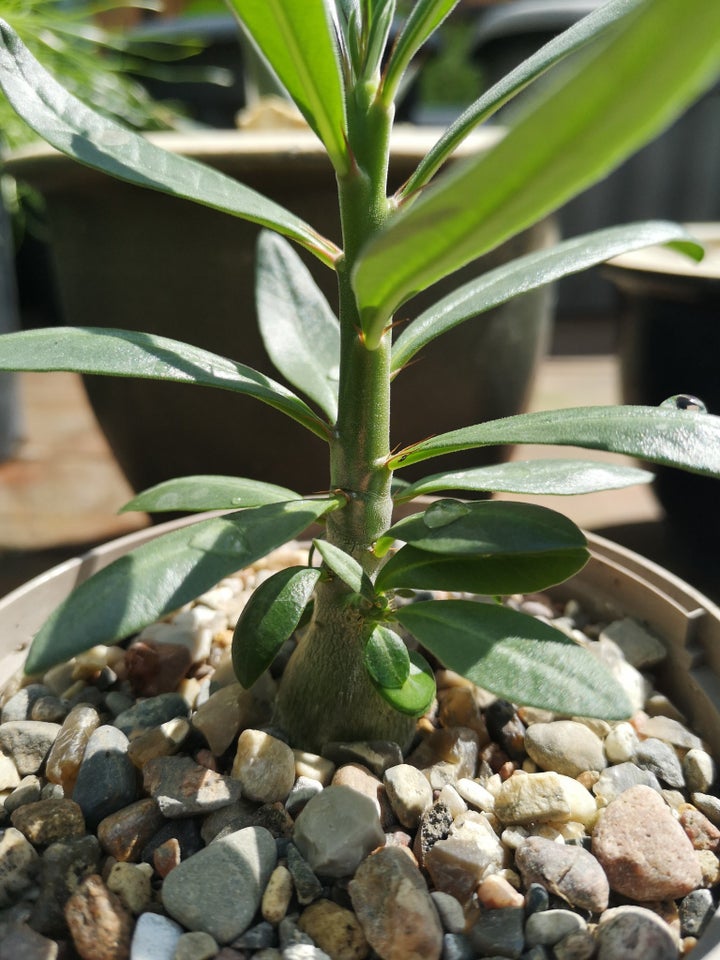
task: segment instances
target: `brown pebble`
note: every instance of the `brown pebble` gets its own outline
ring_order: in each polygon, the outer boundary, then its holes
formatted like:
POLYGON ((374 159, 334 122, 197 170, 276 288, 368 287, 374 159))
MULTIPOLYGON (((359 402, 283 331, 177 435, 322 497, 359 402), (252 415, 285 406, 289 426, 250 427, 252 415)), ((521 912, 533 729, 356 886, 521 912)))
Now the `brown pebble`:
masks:
POLYGON ((695 850, 709 850, 717 853, 720 842, 720 830, 703 814, 692 805, 687 804, 681 807, 679 821, 689 838, 695 850))
POLYGON ((318 947, 334 960, 363 960, 369 954, 369 947, 361 926, 357 918, 353 912, 329 900, 321 899, 308 906, 303 912, 298 922, 298 927, 311 938, 318 947))
POLYGON ((161 878, 165 878, 181 861, 181 848, 178 840, 173 837, 158 846, 153 853, 153 865, 155 870, 161 878))
POLYGON ((78 804, 71 799, 47 799, 25 804, 15 810, 10 817, 14 827, 22 832, 34 846, 45 846, 57 840, 62 840, 83 836, 86 832, 84 816, 78 804))
POLYGON ((149 697, 175 692, 181 680, 185 677, 192 663, 192 656, 187 646, 181 644, 161 643, 138 641, 128 648, 125 657, 125 666, 127 677, 136 696, 149 697))
POLYGON ((135 802, 102 820, 97 829, 97 836, 105 852, 112 855, 118 861, 138 862, 145 846, 158 831, 165 821, 155 800, 150 797, 135 802))
POLYGON ((133 922, 131 914, 124 908, 120 899, 107 888, 99 875, 93 874, 82 880, 65 905, 65 917, 77 952, 83 960, 129 960, 133 922))
POLYGON ((478 899, 483 906, 488 909, 500 909, 510 907, 525 907, 525 898, 505 878, 497 874, 492 874, 481 882, 477 890, 478 899))

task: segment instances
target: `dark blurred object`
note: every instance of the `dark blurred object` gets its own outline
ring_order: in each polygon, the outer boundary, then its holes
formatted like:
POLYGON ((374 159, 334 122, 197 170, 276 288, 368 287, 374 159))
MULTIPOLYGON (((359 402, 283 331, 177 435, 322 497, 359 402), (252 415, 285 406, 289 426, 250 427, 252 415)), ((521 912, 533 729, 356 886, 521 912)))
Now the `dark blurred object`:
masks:
MULTIPOLYGON (((718 83, 663 134, 623 164, 609 176, 563 207, 558 215, 562 235, 568 237, 620 223, 659 218, 681 221, 720 220, 720 87, 718 83)), ((473 55, 481 69, 486 89, 552 39, 600 6, 604 0, 512 0, 483 10, 478 14, 473 55)), ((615 308, 612 287, 597 269, 559 282, 559 316, 607 315, 615 308)), ((533 97, 533 84, 495 115, 500 122, 511 122, 513 113, 533 97)), ((547 82, 546 78, 540 78, 537 83, 547 82)))
MULTIPOLYGON (((699 398, 710 413, 720 413, 720 378, 718 374, 718 357, 720 353, 720 223, 688 224, 688 230, 706 245, 706 258, 699 264, 669 248, 651 247, 616 258, 602 270, 619 291, 621 319, 620 355, 623 401, 657 406, 667 401, 687 411, 687 416, 702 416, 690 398, 699 398)), ((717 483, 714 479, 665 468, 652 467, 656 475, 655 490, 666 511, 668 524, 680 539, 700 550, 715 544, 720 533, 720 514, 717 483)))

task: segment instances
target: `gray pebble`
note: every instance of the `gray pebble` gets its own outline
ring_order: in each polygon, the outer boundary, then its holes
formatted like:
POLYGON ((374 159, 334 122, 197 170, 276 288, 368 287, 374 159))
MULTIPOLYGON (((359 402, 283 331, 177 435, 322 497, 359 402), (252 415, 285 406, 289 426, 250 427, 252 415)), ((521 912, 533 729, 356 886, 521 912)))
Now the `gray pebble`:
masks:
POLYGON ((352 875, 360 863, 373 849, 384 844, 384 834, 375 805, 369 798, 346 786, 329 786, 308 802, 296 820, 294 842, 298 849, 315 873, 322 877, 340 878, 352 875))
POLYGON ((528 915, 540 911, 547 910, 549 906, 549 895, 547 890, 541 883, 533 882, 527 886, 525 895, 526 907, 526 912, 528 915))
POLYGON ((323 888, 315 873, 294 844, 290 843, 287 848, 287 865, 290 872, 298 901, 301 906, 307 905, 322 896, 323 888))
POLYGON ((403 762, 403 756, 399 745, 392 741, 361 741, 359 742, 329 742, 323 749, 323 756, 339 766, 351 763, 359 763, 369 768, 374 775, 381 779, 387 769, 403 762))
POLYGON ((174 960, 176 948, 183 933, 182 927, 170 918, 155 913, 147 912, 139 915, 131 941, 130 960, 174 960))
POLYGON ((474 949, 470 941, 464 934, 458 933, 446 933, 443 937, 441 960, 475 960, 476 954, 474 949))
POLYGON ((6 933, 2 933, 0 928, 0 960, 55 960, 58 956, 58 945, 30 928, 26 923, 16 923, 6 933))
POLYGON ((626 762, 609 767, 603 771, 598 780, 591 789, 595 795, 603 798, 608 804, 632 786, 643 785, 650 787, 660 793, 662 788, 656 776, 652 771, 643 769, 634 763, 626 762))
POLYGON ((587 923, 580 915, 571 911, 562 909, 553 909, 531 914, 526 921, 525 930, 526 941, 529 946, 538 945, 553 946, 570 934, 587 930, 587 923))
POLYGON ((299 928, 295 918, 291 916, 286 916, 279 922, 278 929, 279 945, 283 953, 290 946, 301 944, 302 945, 313 945, 313 941, 311 937, 299 928))
POLYGON ((607 765, 602 740, 584 724, 570 720, 561 720, 548 723, 534 723, 527 728, 524 741, 527 752, 533 761, 543 770, 553 770, 561 774, 574 777, 585 771, 604 769, 607 765))
POLYGON ((5 811, 9 814, 13 812, 21 806, 27 803, 32 803, 41 799, 42 788, 40 778, 34 774, 23 777, 19 785, 5 798, 5 811))
POLYGON ((524 911, 521 907, 484 910, 468 934, 474 950, 485 956, 500 955, 517 960, 523 952, 525 942, 524 933, 524 911))
POLYGON ((600 919, 597 928, 598 960, 677 960, 679 952, 677 944, 667 924, 658 916, 646 908, 631 906, 621 906, 607 911, 600 919))
POLYGON ((155 757, 143 767, 143 782, 145 790, 155 799, 161 812, 165 817, 174 818, 203 814, 231 805, 240 799, 241 785, 237 780, 214 772, 198 764, 188 756, 155 757))
POLYGON ((211 935, 221 944, 227 944, 239 937, 249 926, 256 912, 269 877, 276 864, 276 850, 274 841, 269 832, 259 827, 249 827, 215 841, 188 859, 183 861, 169 873, 164 882, 162 892, 164 906, 174 918, 189 930, 201 930, 211 935))
POLYGON ((465 928, 465 917, 462 905, 454 896, 440 891, 433 891, 430 895, 436 908, 442 924, 444 931, 454 934, 459 934, 463 932, 465 928))
POLYGON ((276 928, 267 921, 262 921, 244 932, 240 937, 233 941, 232 947, 239 949, 258 950, 270 947, 276 947, 278 944, 278 936, 276 928))
POLYGON ((688 751, 683 760, 683 771, 688 791, 706 793, 712 785, 715 779, 715 764, 713 759, 706 751, 695 748, 688 751))
POLYGON ((51 695, 38 698, 32 706, 30 715, 30 719, 42 721, 53 722, 62 724, 69 711, 68 705, 59 698, 51 695))
POLYGON ((34 848, 19 830, 9 827, 0 834, 0 908, 9 906, 13 903, 17 895, 25 890, 35 881, 38 865, 38 855, 34 848))
POLYGON ((52 692, 48 686, 35 682, 24 687, 8 699, 3 706, 0 715, 0 723, 4 724, 13 721, 31 719, 31 712, 33 704, 42 697, 50 695, 52 692))
POLYGON ((693 891, 683 898, 679 905, 682 935, 687 936, 699 937, 713 916, 714 910, 713 898, 710 890, 702 888, 693 891))
POLYGON ((195 931, 182 934, 177 944, 173 960, 211 960, 219 953, 219 947, 216 941, 208 934, 201 931, 195 931))
POLYGON ((313 944, 306 944, 293 944, 282 950, 282 960, 331 960, 330 956, 313 944))
POLYGON ((137 702, 133 706, 119 714, 115 717, 114 724, 117 728, 127 734, 135 730, 153 728, 177 717, 188 717, 190 712, 187 701, 180 695, 176 693, 166 693, 137 702))
POLYGON ((682 789, 685 785, 682 767, 677 755, 671 746, 663 741, 656 738, 649 738, 639 742, 634 755, 634 761, 638 766, 655 774, 658 779, 672 788, 682 789))
POLYGON ((89 875, 98 872, 101 858, 100 844, 95 836, 88 835, 81 838, 59 841, 52 844, 44 851, 40 864, 40 894, 34 906, 31 921, 33 928, 48 936, 63 937, 67 935, 67 927, 64 914, 64 906, 80 880, 89 875))
POLYGON ((135 801, 139 796, 136 770, 128 756, 128 738, 116 727, 105 725, 97 728, 90 737, 79 770, 72 797, 80 806, 88 826, 94 828, 103 819, 135 801))
POLYGON ((61 724, 32 720, 15 720, 0 725, 0 749, 13 758, 19 774, 23 776, 39 772, 61 728, 61 724))
POLYGON ((285 808, 292 817, 296 817, 310 799, 323 789, 322 784, 317 780, 304 776, 300 776, 296 780, 285 802, 285 808))
POLYGON ((691 796, 691 801, 715 826, 720 826, 720 798, 713 795, 701 792, 694 792, 691 796))

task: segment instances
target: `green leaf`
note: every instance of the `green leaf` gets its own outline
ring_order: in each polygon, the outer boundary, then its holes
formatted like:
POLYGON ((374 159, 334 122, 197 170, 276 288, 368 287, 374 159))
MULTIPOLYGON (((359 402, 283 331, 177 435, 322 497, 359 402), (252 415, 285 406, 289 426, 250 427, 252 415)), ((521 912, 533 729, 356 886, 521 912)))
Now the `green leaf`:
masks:
POLYGON ((388 466, 394 469, 446 453, 490 445, 529 443, 576 446, 624 454, 655 463, 679 467, 697 473, 720 477, 720 416, 662 407, 630 406, 592 406, 518 415, 459 429, 427 440, 399 452, 389 459, 388 466))
POLYGON ((644 0, 608 0, 568 29, 551 40, 487 90, 445 130, 441 137, 422 160, 413 174, 398 193, 399 200, 408 196, 427 184, 441 166, 473 129, 490 118, 496 111, 551 67, 600 37, 623 14, 638 6, 644 0))
POLYGON ((585 537, 572 521, 560 513, 538 505, 505 501, 483 501, 462 503, 452 500, 438 500, 423 513, 414 514, 399 521, 388 530, 385 537, 393 538, 434 553, 452 554, 456 556, 498 556, 549 553, 568 550, 584 549, 586 545, 585 537))
POLYGON ((458 0, 417 0, 414 5, 396 41, 384 72, 381 90, 381 99, 387 106, 393 102, 404 73, 417 52, 457 4, 458 0))
POLYGON ((340 253, 336 246, 291 212, 258 193, 227 176, 190 159, 167 152, 140 135, 92 110, 69 93, 37 62, 10 27, 0 19, 0 87, 15 110, 36 133, 61 152, 91 167, 107 173, 119 179, 193 201, 276 230, 301 244, 329 266, 333 266, 340 253))
POLYGON ((626 695, 597 658, 552 627, 536 619, 495 604, 458 600, 417 602, 395 611, 395 618, 448 668, 457 672, 479 686, 519 704, 533 706, 567 715, 601 717, 611 720, 628 718, 632 711, 626 695))
POLYGON ((703 248, 679 225, 661 221, 652 221, 605 229, 565 241, 548 250, 535 251, 490 271, 458 288, 421 314, 407 326, 393 346, 392 357, 392 371, 398 371, 432 340, 461 323, 472 318, 517 296, 598 264, 620 253, 654 244, 675 241, 682 251, 696 259, 702 259, 703 248))
POLYGON ((433 670, 422 656, 414 651, 409 651, 410 664, 409 675, 402 687, 398 688, 384 687, 377 684, 376 689, 386 702, 399 712, 414 717, 420 717, 426 712, 434 700, 436 689, 433 670))
POLYGON ((167 512, 195 512, 253 507, 268 504, 300 499, 300 495, 288 489, 264 482, 228 476, 204 475, 194 475, 165 481, 142 492, 124 505, 120 512, 143 511, 152 513, 167 512))
POLYGON ((442 590, 474 593, 487 596, 506 596, 518 593, 533 593, 561 583, 582 569, 589 557, 588 550, 581 548, 534 553, 491 556, 469 556, 445 555, 405 546, 392 556, 378 576, 377 587, 381 590, 403 589, 424 590, 442 590))
POLYGON ((500 492, 529 495, 575 495, 622 488, 635 484, 652 482, 653 474, 648 471, 632 467, 595 461, 556 459, 541 459, 532 461, 515 461, 488 466, 436 474, 398 488, 393 498, 396 503, 410 501, 416 497, 450 490, 470 492, 500 492))
POLYGON ((229 0, 229 4, 281 81, 311 127, 325 146, 336 170, 340 173, 348 172, 349 164, 344 89, 339 55, 333 34, 327 4, 322 0, 229 0))
POLYGON ((367 670, 374 682, 381 687, 397 690, 403 687, 410 674, 410 662, 408 650, 402 639, 393 631, 379 623, 374 628, 366 644, 364 652, 364 662, 367 670))
POLYGON ((6 334, 0 337, 0 370, 48 371, 71 371, 81 373, 171 381, 220 388, 254 397, 290 417, 323 439, 328 440, 328 427, 308 406, 283 386, 249 367, 194 346, 152 334, 106 328, 57 327, 6 334))
POLYGON ((598 180, 670 123, 717 76, 720 53, 720 4, 708 4, 706 0, 652 0, 632 11, 612 33, 611 40, 580 61, 573 72, 542 91, 541 99, 531 103, 513 128, 491 150, 456 167, 428 188, 369 242, 359 258, 353 277, 367 348, 376 349, 394 309, 415 294, 514 235, 598 180))
POLYGON ((377 598, 371 581, 359 563, 351 556, 336 546, 325 540, 314 539, 313 544, 330 570, 334 573, 355 593, 372 602, 377 598))
POLYGON ((298 626, 320 576, 320 569, 295 566, 278 571, 260 585, 254 592, 243 610, 234 632, 232 646, 232 659, 234 671, 239 681, 247 690, 271 664, 282 645, 293 633, 298 626))
POLYGON ((259 327, 265 347, 274 365, 290 383, 317 403, 333 423, 336 419, 340 354, 340 330, 338 320, 306 267, 290 245, 280 237, 270 232, 262 232, 258 244, 256 296, 259 327))
POLYGON ((47 620, 32 643, 24 669, 30 674, 40 672, 99 643, 108 643, 128 636, 197 597, 224 577, 254 562, 276 547, 297 536, 324 514, 341 506, 341 501, 334 500, 300 500, 288 503, 272 504, 222 517, 216 517, 183 527, 147 543, 109 565, 78 586, 47 620))

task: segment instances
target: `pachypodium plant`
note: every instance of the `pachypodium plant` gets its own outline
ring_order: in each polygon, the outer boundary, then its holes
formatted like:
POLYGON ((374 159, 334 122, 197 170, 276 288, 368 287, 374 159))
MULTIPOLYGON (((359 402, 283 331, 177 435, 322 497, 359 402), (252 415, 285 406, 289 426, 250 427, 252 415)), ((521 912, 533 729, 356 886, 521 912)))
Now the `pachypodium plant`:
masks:
POLYGON ((572 522, 553 510, 518 502, 461 499, 467 493, 574 494, 648 481, 649 473, 610 462, 542 460, 433 474, 410 484, 401 482, 404 466, 460 450, 514 443, 558 444, 612 451, 709 475, 720 476, 720 418, 672 401, 659 407, 583 407, 467 425, 436 437, 390 439, 392 381, 431 340, 512 297, 625 251, 654 243, 670 243, 697 259, 703 252, 681 227, 664 222, 637 223, 567 240, 476 277, 402 327, 407 300, 522 230, 604 175, 659 131, 712 83, 720 68, 720 4, 699 0, 611 0, 547 45, 484 94, 440 137, 405 184, 389 196, 386 183, 395 99, 406 69, 458 0, 417 0, 392 44, 387 43, 396 0, 229 0, 243 29, 266 58, 326 150, 335 173, 342 232, 340 246, 267 198, 196 162, 165 153, 147 140, 96 114, 62 89, 33 59, 9 26, 1 25, 0 84, 15 108, 49 143, 84 163, 131 182, 198 202, 259 224, 257 300, 262 332, 271 360, 293 390, 238 362, 174 340, 122 330, 66 328, 15 333, 0 338, 0 368, 145 377, 216 387, 254 396, 316 435, 328 448, 328 492, 306 496, 252 479, 199 476, 170 481, 137 496, 128 507, 145 510, 227 511, 167 534, 110 565, 78 588, 38 632, 25 667, 32 674, 99 642, 125 638, 320 521, 311 564, 276 572, 255 591, 238 623, 233 642, 234 669, 244 687, 254 683, 301 624, 298 644, 284 671, 276 702, 276 721, 296 745, 315 750, 330 740, 392 739, 404 744, 434 696, 433 671, 415 647, 499 696, 561 712, 619 719, 631 710, 623 694, 593 655, 554 629, 501 603, 502 596, 544 589, 576 573, 589 558, 585 538, 572 522), (447 160, 471 131, 543 74, 544 82, 493 147, 445 171, 447 160), (319 292, 292 244, 311 253, 338 276, 336 313, 319 292), (427 509, 393 523, 393 507, 425 494, 441 495, 427 509), (407 601, 407 592, 434 589, 483 597, 407 601))

